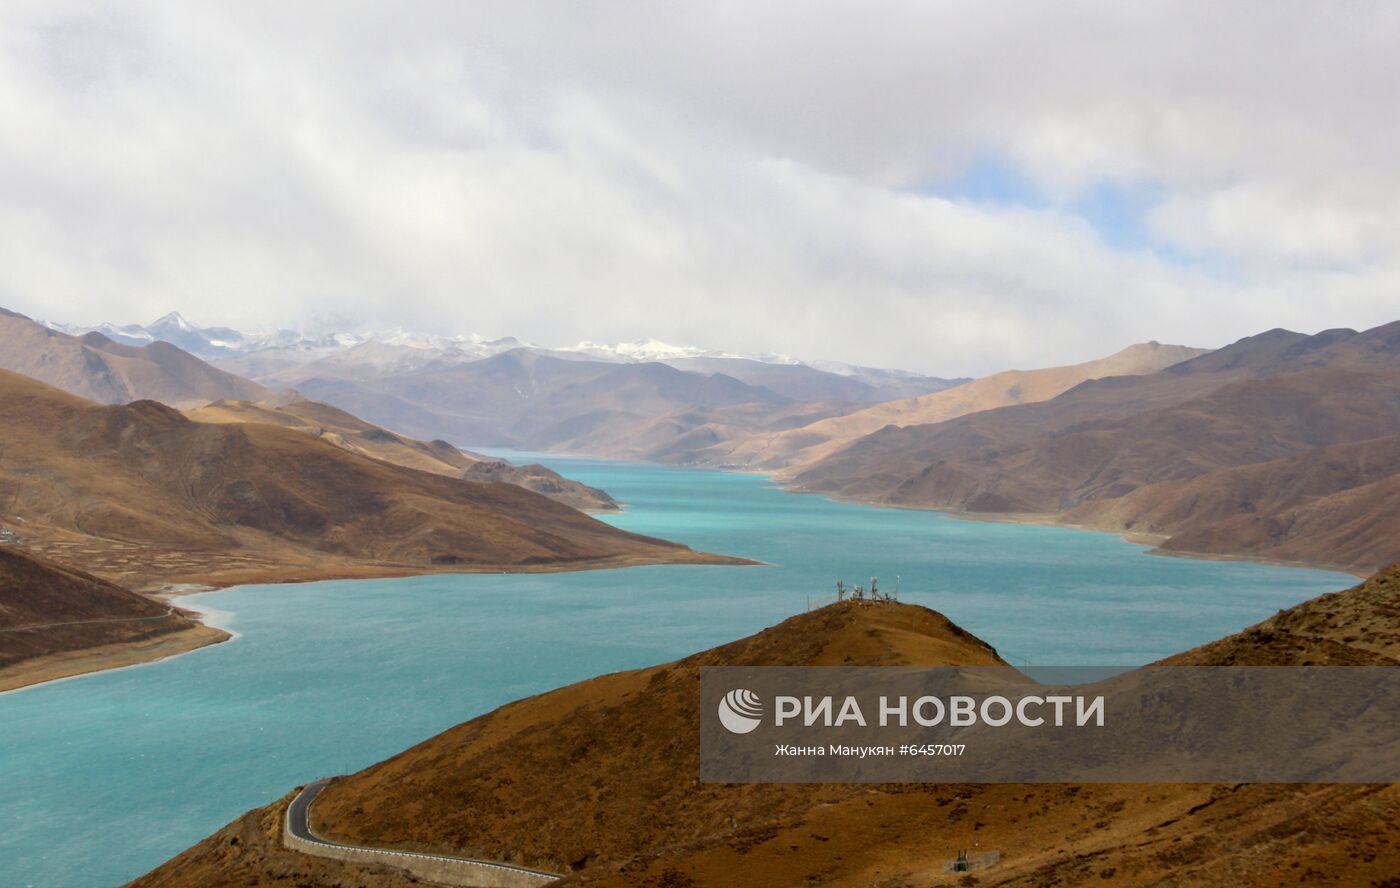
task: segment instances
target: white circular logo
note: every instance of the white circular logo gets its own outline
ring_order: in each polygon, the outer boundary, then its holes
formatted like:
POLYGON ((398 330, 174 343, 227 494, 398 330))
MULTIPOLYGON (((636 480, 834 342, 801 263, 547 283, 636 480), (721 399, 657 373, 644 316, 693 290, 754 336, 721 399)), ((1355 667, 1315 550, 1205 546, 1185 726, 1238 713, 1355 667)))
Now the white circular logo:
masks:
POLYGON ((747 734, 759 726, 763 712, 762 703, 757 694, 745 689, 735 689, 726 694, 719 704, 718 711, 720 721, 726 729, 735 734, 747 734))

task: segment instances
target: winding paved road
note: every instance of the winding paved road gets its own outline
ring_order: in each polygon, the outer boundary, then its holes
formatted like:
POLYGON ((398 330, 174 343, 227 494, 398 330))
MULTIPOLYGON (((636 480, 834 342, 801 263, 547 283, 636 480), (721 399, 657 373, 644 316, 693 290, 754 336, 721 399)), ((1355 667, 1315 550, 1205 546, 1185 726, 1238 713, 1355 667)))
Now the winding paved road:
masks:
POLYGON ((497 885, 514 884, 518 885, 543 886, 562 877, 558 874, 492 861, 335 843, 320 838, 311 830, 309 818, 311 805, 319 794, 331 782, 328 777, 308 784, 292 801, 287 808, 285 827, 289 835, 302 842, 321 847, 330 852, 325 856, 338 856, 335 852, 347 852, 358 855, 368 855, 386 862, 408 866, 415 862, 445 864, 469 877, 475 871, 485 879, 482 884, 497 885))

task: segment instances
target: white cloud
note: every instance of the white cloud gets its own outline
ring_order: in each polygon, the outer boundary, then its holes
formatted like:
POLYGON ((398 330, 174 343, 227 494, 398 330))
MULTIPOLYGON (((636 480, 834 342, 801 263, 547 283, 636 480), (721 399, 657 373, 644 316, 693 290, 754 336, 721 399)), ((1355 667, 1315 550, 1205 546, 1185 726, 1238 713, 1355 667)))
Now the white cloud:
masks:
POLYGON ((1081 359, 1147 338, 1215 345, 1277 324, 1309 329, 1393 320, 1400 272, 1400 171, 1390 159, 1400 128, 1391 106, 1400 25, 1391 9, 1270 4, 1268 14, 1220 4, 715 4, 657 7, 628 4, 190 4, 7 3, 0 27, 0 304, 66 321, 145 320, 174 307, 201 323, 257 327, 323 317, 558 342, 649 337, 960 374, 1081 359), (1103 181, 1160 186, 1165 196, 1146 222, 1169 256, 1112 250, 1069 206, 1078 193, 1103 181), (1053 201, 1042 210, 957 203, 918 193, 917 185, 954 176, 979 153, 1011 158, 1053 201))
POLYGON ((1362 192, 1346 183, 1331 189, 1301 187, 1275 182, 1247 182, 1210 191, 1179 194, 1153 212, 1152 225, 1164 237, 1200 252, 1217 252, 1249 260, 1264 273, 1277 266, 1331 264, 1362 266, 1394 259, 1400 227, 1400 192, 1362 192))

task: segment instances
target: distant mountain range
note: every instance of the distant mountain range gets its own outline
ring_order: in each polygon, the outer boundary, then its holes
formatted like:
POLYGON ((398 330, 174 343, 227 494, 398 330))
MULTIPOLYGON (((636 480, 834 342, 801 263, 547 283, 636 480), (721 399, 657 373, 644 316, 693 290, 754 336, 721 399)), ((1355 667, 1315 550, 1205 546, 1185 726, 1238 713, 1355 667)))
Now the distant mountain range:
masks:
MULTIPOLYGON (((465 363, 433 362, 415 370, 377 375, 361 374, 337 361, 335 368, 313 363, 294 375, 282 374, 278 382, 316 399, 334 404, 381 425, 421 437, 439 437, 470 445, 642 457, 654 449, 673 450, 684 447, 687 433, 710 422, 747 417, 761 426, 789 413, 797 402, 764 386, 749 384, 729 375, 686 372, 661 363, 617 363, 567 359, 527 349, 516 349, 484 359, 465 363), (328 375, 331 368, 343 375, 328 375)), ((826 401, 795 408, 803 415, 828 415, 841 407, 826 401)))
POLYGON ((441 335, 394 330, 309 334, 293 330, 247 333, 223 327, 198 327, 174 311, 146 325, 103 323, 89 327, 41 320, 46 327, 76 337, 96 332, 120 345, 143 346, 164 341, 247 378, 274 384, 314 376, 340 377, 411 372, 431 364, 467 363, 518 349, 562 359, 612 363, 661 363, 702 374, 723 373, 756 385, 765 385, 794 400, 843 400, 871 402, 941 390, 967 380, 938 378, 905 371, 865 367, 837 362, 804 362, 785 355, 733 353, 669 344, 652 339, 610 344, 583 341, 574 346, 542 347, 511 338, 487 339, 474 335, 441 335), (297 369, 315 364, 316 370, 297 369))
MULTIPOLYGON (((588 341, 568 348, 543 348, 516 340, 389 331, 312 336, 286 330, 254 335, 224 328, 200 328, 173 312, 150 324, 83 328, 48 323, 49 330, 97 349, 158 349, 170 343, 208 360, 213 367, 262 387, 256 392, 209 391, 210 399, 265 402, 272 392, 290 390, 337 407, 396 432, 465 445, 582 453, 684 464, 717 464, 726 441, 774 435, 877 403, 947 390, 968 380, 930 377, 908 372, 834 363, 808 364, 783 355, 745 355, 669 345, 652 339, 606 346, 588 341)), ((41 374, 43 379, 100 400, 120 403, 121 399, 41 374)))
POLYGON ((1006 371, 964 383, 867 368, 821 367, 774 355, 740 356, 647 342, 550 350, 512 340, 424 336, 400 331, 317 340, 285 331, 263 337, 195 327, 174 314, 145 327, 109 329, 143 346, 121 344, 94 330, 75 337, 8 313, 0 316, 0 364, 102 402, 120 403, 143 396, 189 408, 213 400, 267 404, 278 390, 325 403, 408 439, 604 456, 684 465, 767 470, 794 487, 870 503, 1044 520, 1133 533, 1167 551, 1305 562, 1365 572, 1400 557, 1400 527, 1388 518, 1400 508, 1400 322, 1367 331, 1331 330, 1312 335, 1270 330, 1213 352, 1149 341, 1106 357, 1064 367, 1006 371), (161 338, 179 339, 213 357, 211 366, 161 338))
MULTIPOLYGON (((312 340, 295 331, 283 330, 270 333, 247 334, 225 327, 199 328, 190 323, 179 312, 171 312, 146 325, 134 324, 118 325, 106 322, 89 327, 41 320, 42 325, 76 337, 91 333, 99 333, 120 344, 135 346, 145 346, 157 342, 166 342, 205 358, 269 348, 311 344, 312 340)), ((329 346, 335 343, 329 338, 321 344, 329 346)))
POLYGON ((775 434, 754 433, 720 440, 695 457, 699 463, 724 466, 743 466, 773 470, 781 479, 887 426, 925 425, 1004 406, 1048 400, 1088 380, 1112 376, 1131 376, 1155 372, 1204 353, 1208 350, 1151 342, 1134 345, 1107 357, 1067 366, 1033 370, 1010 370, 986 376, 952 388, 907 399, 882 402, 812 422, 775 434))
POLYGON ((103 324, 84 326, 41 320, 49 328, 75 337, 98 332, 120 345, 145 346, 164 341, 248 378, 306 375, 290 369, 330 359, 329 366, 357 366, 361 372, 404 373, 435 363, 467 363, 519 348, 565 360, 601 361, 605 363, 659 363, 698 373, 723 373, 761 386, 776 382, 776 389, 795 399, 843 399, 847 401, 882 401, 889 398, 907 398, 966 382, 913 373, 830 361, 802 361, 780 354, 732 353, 643 339, 607 345, 586 340, 574 346, 535 346, 515 338, 485 339, 478 335, 450 336, 390 329, 386 331, 320 333, 316 335, 288 329, 250 334, 221 326, 195 326, 174 310, 148 324, 103 324), (831 389, 820 389, 817 381, 826 381, 831 389))
POLYGON ((219 399, 260 400, 272 395, 268 389, 252 381, 214 367, 170 343, 156 340, 138 347, 114 341, 99 333, 88 333, 77 336, 46 328, 22 315, 0 308, 0 368, 29 376, 85 398, 102 403, 114 404, 149 398, 176 407, 198 406, 219 399))

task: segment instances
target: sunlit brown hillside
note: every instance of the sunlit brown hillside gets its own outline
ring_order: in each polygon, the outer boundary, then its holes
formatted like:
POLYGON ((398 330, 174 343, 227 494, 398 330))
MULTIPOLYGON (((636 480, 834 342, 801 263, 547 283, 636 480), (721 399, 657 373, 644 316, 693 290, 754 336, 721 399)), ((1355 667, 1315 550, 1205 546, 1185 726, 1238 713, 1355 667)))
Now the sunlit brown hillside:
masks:
POLYGON ((229 423, 259 422, 299 430, 353 453, 411 468, 456 478, 509 483, 530 489, 577 509, 588 511, 617 511, 619 506, 606 492, 563 477, 542 465, 515 466, 503 460, 484 458, 462 451, 444 440, 423 441, 397 434, 333 406, 289 393, 264 402, 219 401, 185 412, 190 418, 202 422, 229 423))
POLYGON ((1147 374, 1203 354, 1207 350, 1152 342, 1134 345, 1104 358, 1067 366, 1029 370, 1006 370, 946 390, 909 399, 883 402, 844 415, 823 419, 773 435, 752 435, 717 446, 715 452, 724 454, 723 462, 778 470, 780 477, 794 473, 799 468, 822 459, 858 439, 888 425, 905 426, 937 423, 965 415, 1015 404, 1046 401, 1089 379, 1147 374))
POLYGON ((222 583, 254 578, 281 579, 395 574, 458 569, 551 569, 675 561, 717 561, 683 546, 620 531, 540 495, 509 484, 473 482, 410 469, 361 456, 299 431, 263 423, 198 424, 171 408, 149 401, 103 407, 10 372, 0 372, 0 394, 7 420, 0 428, 0 520, 31 549, 62 563, 137 585, 182 579, 222 583))

